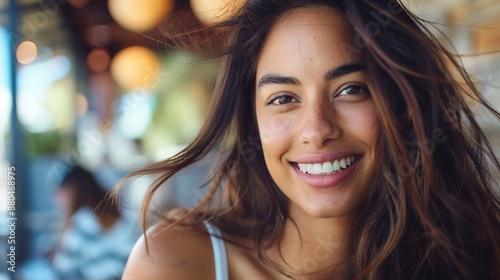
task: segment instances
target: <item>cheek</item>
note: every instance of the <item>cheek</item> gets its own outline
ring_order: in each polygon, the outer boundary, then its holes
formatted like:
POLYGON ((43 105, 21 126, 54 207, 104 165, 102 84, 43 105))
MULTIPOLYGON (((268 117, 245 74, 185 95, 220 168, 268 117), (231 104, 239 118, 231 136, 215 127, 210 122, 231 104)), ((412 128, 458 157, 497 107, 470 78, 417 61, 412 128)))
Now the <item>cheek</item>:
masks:
POLYGON ((368 106, 359 108, 352 108, 343 112, 343 122, 345 123, 344 127, 355 137, 363 142, 371 148, 374 148, 375 143, 379 130, 379 119, 375 107, 372 105, 368 106))
POLYGON ((55 193, 55 202, 56 206, 60 207, 63 211, 65 211, 69 210, 71 204, 73 199, 71 193, 65 190, 59 190, 59 191, 55 193))
POLYGON ((278 160, 280 159, 282 154, 288 149, 294 138, 293 119, 273 114, 273 113, 257 110, 257 118, 260 137, 266 162, 278 160))

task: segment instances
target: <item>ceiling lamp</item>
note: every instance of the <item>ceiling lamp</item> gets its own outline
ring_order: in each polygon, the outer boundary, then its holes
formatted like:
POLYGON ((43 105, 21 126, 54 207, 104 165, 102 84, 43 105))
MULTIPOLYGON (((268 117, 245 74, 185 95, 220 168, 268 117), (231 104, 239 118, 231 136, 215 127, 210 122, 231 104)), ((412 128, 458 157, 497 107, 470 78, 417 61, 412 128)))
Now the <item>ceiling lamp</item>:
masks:
POLYGON ((155 84, 150 81, 155 81, 160 64, 159 59, 155 53, 146 47, 138 46, 133 46, 122 50, 113 57, 111 64, 111 73, 116 82, 125 89, 129 91, 140 89, 148 91, 153 90, 152 85, 155 84))
POLYGON ((16 56, 19 63, 24 64, 29 64, 33 62, 37 56, 38 51, 37 47, 33 42, 29 41, 24 41, 18 45, 16 52, 16 56))
POLYGON ((227 0, 190 0, 191 9, 197 18, 203 23, 209 25, 226 19, 232 14, 231 12, 240 7, 244 1, 242 0, 231 1, 227 0))
POLYGON ((110 56, 108 52, 106 50, 102 49, 94 49, 88 54, 87 59, 87 65, 89 69, 95 72, 99 72, 104 71, 108 68, 110 61, 110 56))
POLYGON ((166 18, 166 16, 172 12, 174 8, 174 0, 108 0, 108 5, 109 11, 112 17, 119 25, 128 30, 136 32, 143 32, 148 31, 158 26, 160 22, 166 18))

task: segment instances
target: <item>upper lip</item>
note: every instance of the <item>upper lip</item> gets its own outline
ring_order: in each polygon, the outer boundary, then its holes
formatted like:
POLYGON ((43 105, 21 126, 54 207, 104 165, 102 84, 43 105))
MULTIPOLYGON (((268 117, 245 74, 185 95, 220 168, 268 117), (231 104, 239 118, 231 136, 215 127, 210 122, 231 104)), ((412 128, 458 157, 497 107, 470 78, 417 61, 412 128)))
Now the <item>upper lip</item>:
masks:
POLYGON ((334 151, 336 152, 332 152, 317 154, 307 154, 294 157, 290 162, 299 163, 316 163, 331 162, 350 156, 359 155, 360 153, 359 152, 349 151, 334 151))

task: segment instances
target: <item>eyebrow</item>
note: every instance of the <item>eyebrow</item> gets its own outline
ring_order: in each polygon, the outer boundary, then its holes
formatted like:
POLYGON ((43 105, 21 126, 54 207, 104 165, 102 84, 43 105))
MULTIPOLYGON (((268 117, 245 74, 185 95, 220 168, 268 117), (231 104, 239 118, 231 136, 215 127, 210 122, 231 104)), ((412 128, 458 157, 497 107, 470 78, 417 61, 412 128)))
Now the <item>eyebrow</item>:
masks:
MULTIPOLYGON (((325 74, 323 78, 326 82, 331 80, 351 73, 356 72, 362 71, 362 68, 360 64, 345 64, 347 65, 342 65, 334 68, 330 70, 325 74)), ((262 77, 259 81, 258 86, 260 88, 265 85, 272 84, 282 84, 301 85, 300 81, 294 77, 289 77, 272 74, 267 74, 262 77)))
POLYGON ((267 74, 269 75, 265 75, 259 80, 258 87, 260 88, 265 85, 270 84, 282 84, 301 85, 300 81, 296 78, 292 77, 287 77, 271 74, 267 74))
POLYGON ((329 81, 335 78, 336 78, 352 73, 362 71, 362 66, 359 64, 345 64, 347 65, 342 65, 337 67, 330 70, 325 74, 324 79, 325 81, 329 81))

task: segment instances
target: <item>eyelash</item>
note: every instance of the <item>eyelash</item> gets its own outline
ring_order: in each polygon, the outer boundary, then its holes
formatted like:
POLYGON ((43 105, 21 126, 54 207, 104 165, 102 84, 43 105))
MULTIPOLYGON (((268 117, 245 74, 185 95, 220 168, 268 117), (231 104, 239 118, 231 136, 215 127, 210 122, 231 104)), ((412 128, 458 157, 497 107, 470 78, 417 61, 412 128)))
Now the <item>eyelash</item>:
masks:
MULTIPOLYGON (((294 100, 297 101, 297 99, 289 94, 285 92, 281 92, 276 94, 272 96, 271 97, 269 102, 267 102, 267 105, 282 106, 290 105, 293 101, 294 100), (282 97, 285 97, 294 99, 292 101, 287 103, 281 104, 274 104, 277 100, 282 97)), ((333 98, 335 98, 340 95, 344 95, 344 94, 341 93, 345 91, 345 90, 354 88, 358 89, 358 93, 349 94, 345 94, 346 97, 347 96, 351 96, 353 97, 364 94, 369 94, 369 91, 367 87, 364 83, 357 82, 353 82, 345 85, 340 89, 338 93, 337 92, 333 98)))
POLYGON ((334 97, 334 98, 338 96, 344 91, 347 89, 352 88, 356 88, 360 90, 362 91, 357 93, 351 94, 346 94, 349 96, 354 96, 364 94, 369 94, 369 91, 367 87, 364 83, 356 82, 351 82, 353 83, 349 83, 343 86, 339 92, 334 97))
POLYGON ((284 97, 291 98, 296 101, 297 99, 294 97, 284 92, 283 93, 279 93, 275 95, 273 95, 270 99, 270 101, 266 104, 269 105, 280 106, 289 105, 294 102, 291 102, 283 104, 275 104, 273 103, 279 99, 279 98, 284 97))

